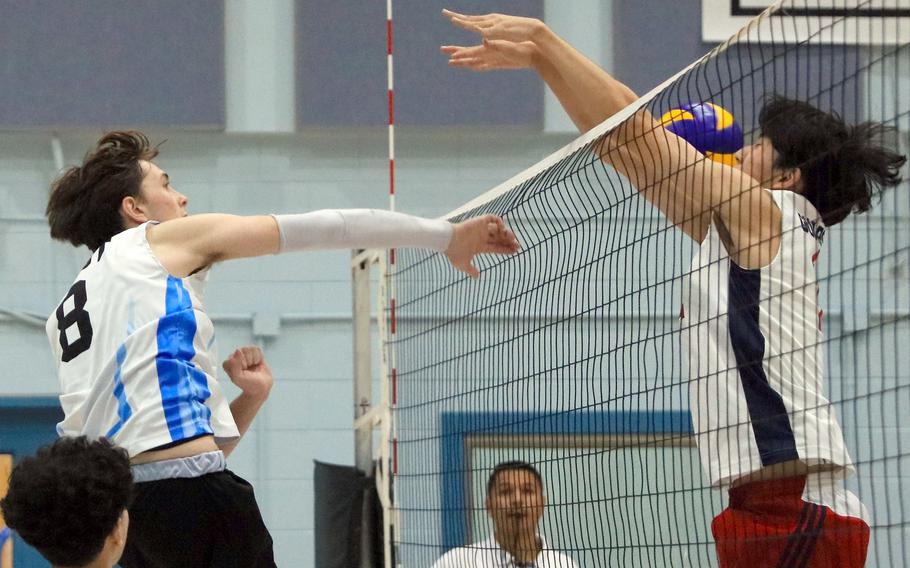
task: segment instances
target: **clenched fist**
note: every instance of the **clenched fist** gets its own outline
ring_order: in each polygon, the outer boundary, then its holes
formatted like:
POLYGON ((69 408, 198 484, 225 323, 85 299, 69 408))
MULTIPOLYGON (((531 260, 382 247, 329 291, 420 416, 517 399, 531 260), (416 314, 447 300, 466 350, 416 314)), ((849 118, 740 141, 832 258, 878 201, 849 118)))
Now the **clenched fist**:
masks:
POLYGON ((264 358, 261 348, 254 346, 246 346, 237 349, 224 361, 222 367, 233 383, 247 395, 262 398, 266 398, 273 384, 273 377, 270 369, 264 358))

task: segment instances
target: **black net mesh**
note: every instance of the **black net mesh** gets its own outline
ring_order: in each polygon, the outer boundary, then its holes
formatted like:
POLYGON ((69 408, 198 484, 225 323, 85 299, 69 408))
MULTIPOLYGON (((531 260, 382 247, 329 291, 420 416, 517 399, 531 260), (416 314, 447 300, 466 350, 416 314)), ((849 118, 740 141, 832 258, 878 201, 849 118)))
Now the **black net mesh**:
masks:
MULTIPOLYGON (((404 566, 429 566, 451 548, 485 541, 494 531, 486 484, 496 464, 514 459, 530 463, 541 473, 546 500, 538 528, 546 544, 584 566, 717 566, 716 532, 763 539, 774 536, 734 519, 711 521, 729 505, 728 483, 793 456, 816 469, 834 469, 816 504, 838 513, 863 515, 871 528, 867 565, 900 567, 910 561, 910 433, 901 418, 910 406, 910 195, 906 181, 882 192, 870 211, 823 230, 810 222, 782 225, 781 249, 811 240, 820 250, 809 273, 792 266, 780 268, 776 281, 731 266, 722 228, 699 248, 640 192, 662 181, 648 178, 638 188, 616 170, 635 166, 618 154, 602 160, 605 149, 638 142, 648 135, 630 120, 606 124, 455 218, 497 213, 514 229, 524 247, 516 256, 480 258, 483 277, 474 281, 454 272, 442 256, 400 250, 390 272, 395 324, 387 343, 394 380, 394 492, 396 561, 404 566), (707 313, 709 301, 687 306, 694 280, 719 299, 720 311, 707 313), (745 331, 735 329, 737 320, 747 320, 745 331), (617 137, 624 124, 634 134, 617 137)), ((898 2, 820 2, 789 2, 752 22, 735 37, 646 100, 644 106, 655 118, 689 103, 710 101, 729 111, 743 127, 747 141, 759 137, 759 112, 772 93, 800 100, 852 122, 873 121, 891 127, 883 143, 905 153, 910 123, 910 46, 907 42, 910 7, 898 2)), ((819 546, 820 511, 807 504, 782 548, 766 547, 785 566, 799 566, 819 546)), ((680 163, 669 168, 685 178, 693 164, 680 163)), ((848 523, 841 540, 855 538, 848 523)))

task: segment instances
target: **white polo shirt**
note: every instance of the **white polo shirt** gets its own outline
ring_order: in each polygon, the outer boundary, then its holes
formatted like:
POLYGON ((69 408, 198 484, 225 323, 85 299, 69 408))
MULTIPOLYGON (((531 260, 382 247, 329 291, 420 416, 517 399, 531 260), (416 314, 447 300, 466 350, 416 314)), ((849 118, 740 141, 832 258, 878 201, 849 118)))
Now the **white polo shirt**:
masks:
POLYGON ((578 568, 576 562, 568 556, 554 550, 550 549, 546 541, 542 536, 538 535, 542 549, 533 563, 520 563, 510 554, 500 547, 494 536, 480 542, 450 550, 435 563, 432 568, 578 568))

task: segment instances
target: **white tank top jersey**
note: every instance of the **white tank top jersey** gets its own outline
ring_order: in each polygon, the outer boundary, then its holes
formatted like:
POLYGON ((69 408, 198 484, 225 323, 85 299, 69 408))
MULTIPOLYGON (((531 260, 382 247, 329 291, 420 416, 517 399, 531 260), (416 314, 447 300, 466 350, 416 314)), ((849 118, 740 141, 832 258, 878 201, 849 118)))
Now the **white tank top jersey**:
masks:
POLYGON ((852 472, 852 465, 834 409, 823 393, 824 353, 822 330, 822 311, 819 305, 816 266, 826 230, 817 211, 802 195, 787 191, 770 191, 782 214, 782 234, 779 252, 771 263, 762 269, 742 269, 730 259, 714 223, 696 255, 685 283, 682 317, 684 350, 687 350, 692 420, 703 466, 713 485, 723 485, 768 466, 797 459, 811 465, 828 464, 839 465, 844 476, 852 472))
POLYGON ((105 437, 127 450, 131 457, 156 447, 212 433, 220 445, 240 436, 229 408, 215 377, 217 359, 214 348, 214 328, 201 303, 208 269, 183 279, 171 276, 156 259, 145 236, 148 223, 119 233, 95 251, 56 310, 47 321, 46 329, 58 369, 64 418, 56 428, 61 436, 85 435, 91 438, 105 437))

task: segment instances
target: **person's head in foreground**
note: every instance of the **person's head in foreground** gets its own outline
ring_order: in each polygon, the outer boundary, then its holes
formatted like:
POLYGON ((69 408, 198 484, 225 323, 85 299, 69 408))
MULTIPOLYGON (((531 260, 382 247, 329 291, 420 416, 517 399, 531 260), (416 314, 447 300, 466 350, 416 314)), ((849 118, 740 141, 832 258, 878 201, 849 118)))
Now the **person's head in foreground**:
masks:
POLYGON ((487 485, 486 509, 494 524, 495 536, 500 545, 518 559, 524 561, 533 560, 542 547, 537 531, 539 521, 543 514, 546 500, 544 495, 542 478, 537 470, 530 464, 520 461, 507 461, 496 466, 490 476, 487 485))
POLYGON ((188 199, 172 187, 168 174, 151 161, 158 155, 158 150, 141 131, 108 132, 85 157, 82 165, 71 167, 54 182, 46 211, 53 239, 67 240, 75 246, 85 245, 94 250, 120 232, 150 220, 163 222, 185 216, 188 199))
POLYGON ((7 524, 56 567, 107 568, 115 565, 120 558, 126 541, 129 521, 127 510, 132 492, 133 482, 127 453, 104 439, 92 442, 85 437, 64 437, 38 450, 36 455, 23 459, 12 471, 7 495, 0 503, 7 524))
POLYGON ((866 122, 854 125, 847 124, 835 113, 824 112, 805 102, 775 96, 767 101, 759 116, 760 137, 754 144, 745 146, 738 157, 740 168, 765 187, 801 193, 819 212, 826 226, 832 226, 840 222, 852 212, 863 213, 871 208, 873 196, 883 188, 896 185, 900 182, 899 170, 907 159, 885 147, 882 138, 889 129, 878 123, 866 122))

